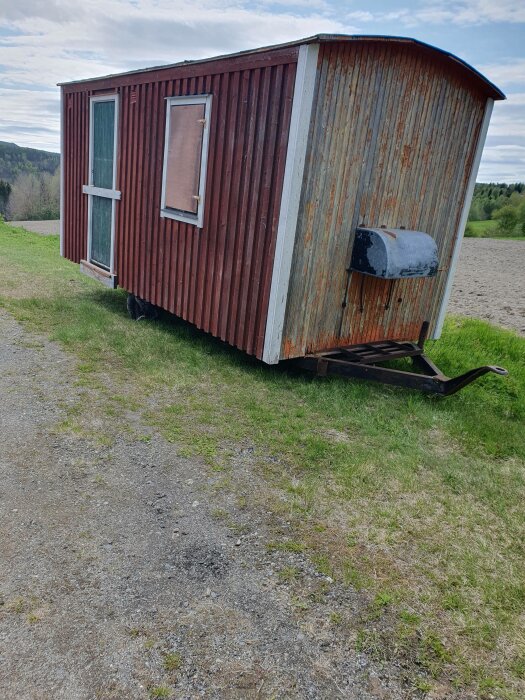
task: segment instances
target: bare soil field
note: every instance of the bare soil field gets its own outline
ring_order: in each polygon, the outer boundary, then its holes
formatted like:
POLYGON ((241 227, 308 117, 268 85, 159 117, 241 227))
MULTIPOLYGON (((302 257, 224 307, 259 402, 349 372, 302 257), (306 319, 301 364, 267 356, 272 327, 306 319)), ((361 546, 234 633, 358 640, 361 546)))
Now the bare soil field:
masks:
POLYGON ((460 259, 447 312, 486 320, 494 324, 518 331, 521 335, 525 335, 525 240, 506 240, 476 238, 467 238, 463 241, 460 259))

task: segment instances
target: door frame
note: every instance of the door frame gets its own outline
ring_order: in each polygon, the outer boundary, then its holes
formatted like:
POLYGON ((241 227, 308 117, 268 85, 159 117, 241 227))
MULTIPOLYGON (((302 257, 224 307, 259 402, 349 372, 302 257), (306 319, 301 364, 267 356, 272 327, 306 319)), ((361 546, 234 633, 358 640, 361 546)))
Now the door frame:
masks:
POLYGON ((115 273, 115 229, 116 209, 115 202, 121 199, 121 192, 116 189, 117 172, 118 139, 119 93, 107 93, 90 97, 89 132, 89 159, 88 184, 83 186, 83 193, 88 195, 88 221, 86 263, 109 275, 114 283, 115 273), (93 182, 94 110, 94 104, 98 102, 108 102, 112 100, 115 104, 114 121, 113 177, 111 189, 96 187, 93 182), (93 196, 105 197, 112 200, 110 256, 110 264, 109 271, 91 260, 92 212, 93 196))

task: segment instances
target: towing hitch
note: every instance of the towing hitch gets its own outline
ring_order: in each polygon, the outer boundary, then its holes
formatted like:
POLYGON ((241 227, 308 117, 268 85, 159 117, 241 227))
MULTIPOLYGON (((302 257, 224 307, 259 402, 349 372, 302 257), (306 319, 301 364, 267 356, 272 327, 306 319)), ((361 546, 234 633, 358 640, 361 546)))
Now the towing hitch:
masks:
POLYGON ((303 368, 314 372, 319 376, 338 375, 381 382, 387 384, 418 390, 443 396, 450 396, 487 373, 492 372, 502 376, 508 376, 507 370, 497 366, 487 365, 473 369, 455 378, 448 378, 424 353, 424 344, 428 330, 428 322, 424 322, 422 327, 418 343, 391 341, 374 342, 339 348, 323 353, 308 355, 296 361, 303 368), (418 372, 405 371, 380 366, 381 363, 402 358, 410 358, 413 365, 418 372))

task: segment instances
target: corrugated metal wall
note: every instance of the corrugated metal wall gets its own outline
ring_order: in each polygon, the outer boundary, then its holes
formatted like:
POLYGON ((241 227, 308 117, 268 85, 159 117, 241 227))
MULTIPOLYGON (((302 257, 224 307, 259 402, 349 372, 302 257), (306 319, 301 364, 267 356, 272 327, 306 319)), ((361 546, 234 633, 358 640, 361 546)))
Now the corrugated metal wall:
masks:
POLYGON ((342 345, 385 339, 417 339, 423 320, 435 321, 446 282, 446 277, 486 104, 486 96, 468 82, 463 71, 456 75, 449 61, 418 46, 368 43, 321 43, 318 76, 310 134, 281 353, 282 359, 342 345), (398 227, 425 231, 434 237, 439 248, 440 271, 435 279, 397 280, 392 290, 386 281, 347 273, 356 225, 398 227))
POLYGON ((116 214, 116 269, 119 285, 251 354, 262 355, 268 301, 286 153, 298 48, 292 46, 284 50, 125 76, 66 86, 64 104, 65 150, 64 255, 75 262, 86 256, 87 234, 87 196, 82 194, 82 185, 87 183, 89 96, 95 90, 120 92, 117 189, 123 194, 116 214), (160 217, 160 208, 166 96, 213 94, 203 230, 195 226, 160 217))
POLYGON ((63 134, 64 151, 62 160, 64 171, 62 175, 64 184, 63 197, 64 257, 77 262, 86 257, 87 249, 87 225, 88 197, 82 194, 82 186, 87 183, 89 153, 88 149, 89 125, 89 98, 87 93, 83 92, 74 93, 66 92, 62 87, 63 95, 62 107, 63 111, 63 134))

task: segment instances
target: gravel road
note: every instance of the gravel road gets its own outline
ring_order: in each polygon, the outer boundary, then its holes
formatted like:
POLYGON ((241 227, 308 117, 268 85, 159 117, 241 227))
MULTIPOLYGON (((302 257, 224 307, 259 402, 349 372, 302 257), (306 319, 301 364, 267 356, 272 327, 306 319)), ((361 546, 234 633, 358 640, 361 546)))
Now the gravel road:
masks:
MULTIPOLYGON (((338 586, 316 570, 303 554, 267 551, 266 543, 277 535, 282 539, 288 536, 287 521, 275 522, 275 514, 251 511, 239 504, 239 495, 219 487, 224 475, 211 472, 196 459, 179 457, 175 447, 152 432, 149 441, 132 437, 149 431, 136 414, 128 413, 123 423, 115 422, 115 443, 109 448, 58 426, 86 388, 77 386, 74 359, 49 342, 26 332, 0 309, 0 422, 2 439, 0 471, 0 698, 24 700, 145 700, 169 689, 177 699, 210 698, 357 698, 361 700, 412 697, 401 684, 402 668, 373 662, 355 650, 355 629, 367 610, 364 595, 338 586), (284 567, 296 567, 298 579, 287 583, 277 573, 284 567)), ((264 489, 251 468, 249 448, 242 448, 235 459, 235 479, 247 489, 264 489)))
POLYGON ((8 222, 10 226, 19 227, 43 235, 58 235, 60 231, 60 220, 47 220, 45 221, 12 221, 8 222))
POLYGON ((474 238, 464 238, 459 263, 448 309, 449 312, 486 320, 494 324, 515 330, 525 336, 525 241, 521 241, 474 238))

